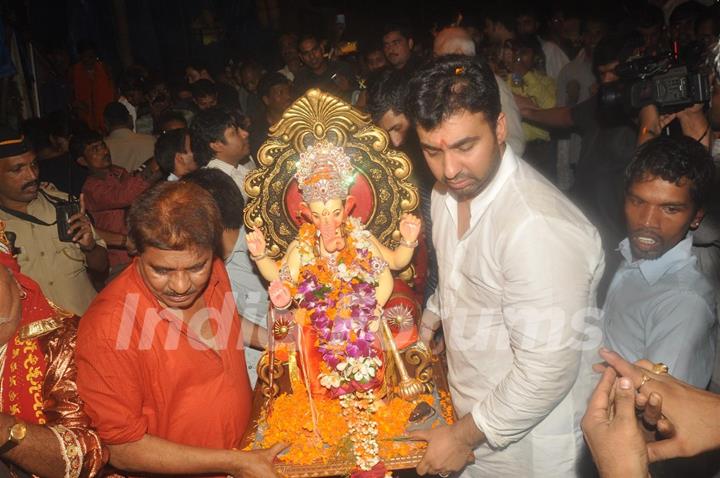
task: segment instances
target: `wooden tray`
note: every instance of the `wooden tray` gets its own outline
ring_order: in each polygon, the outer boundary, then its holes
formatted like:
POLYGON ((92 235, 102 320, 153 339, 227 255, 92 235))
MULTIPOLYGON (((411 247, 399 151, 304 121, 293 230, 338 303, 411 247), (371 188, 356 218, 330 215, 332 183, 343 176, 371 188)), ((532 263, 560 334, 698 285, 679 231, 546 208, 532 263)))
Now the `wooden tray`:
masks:
MULTIPOLYGON (((258 381, 255 389, 251 424, 243 440, 243 448, 251 446, 260 433, 259 424, 265 417, 264 413, 270 406, 273 399, 280 394, 290 390, 288 366, 276 360, 274 370, 275 376, 272 391, 269 386, 269 374, 268 357, 266 352, 262 357, 258 366, 258 381)), ((440 405, 440 392, 449 393, 446 377, 446 369, 444 357, 432 356, 420 342, 410 346, 400 352, 409 374, 421 380, 426 387, 426 391, 435 397, 436 405, 440 405), (427 362, 423 361, 422 354, 426 354, 427 362)), ((339 459, 320 464, 302 465, 278 462, 275 468, 280 475, 290 478, 307 478, 337 476, 348 476, 356 467, 353 459, 339 459)), ((419 449, 416 453, 404 456, 396 456, 382 459, 388 471, 415 468, 422 458, 424 451, 419 449)), ((389 364, 386 374, 388 381, 392 383, 394 371, 389 364)), ((446 422, 441 413, 439 418, 442 424, 446 422)))

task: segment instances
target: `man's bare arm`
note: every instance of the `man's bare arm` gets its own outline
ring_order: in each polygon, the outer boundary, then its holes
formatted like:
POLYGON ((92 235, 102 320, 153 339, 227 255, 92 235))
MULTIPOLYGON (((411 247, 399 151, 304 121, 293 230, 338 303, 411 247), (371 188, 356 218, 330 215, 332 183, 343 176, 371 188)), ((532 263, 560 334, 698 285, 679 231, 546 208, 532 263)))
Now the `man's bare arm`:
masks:
POLYGON ((110 452, 110 463, 115 467, 126 472, 153 474, 168 474, 172 475, 183 474, 193 475, 211 473, 217 473, 244 477, 276 477, 272 463, 275 456, 286 447, 278 444, 269 449, 246 452, 233 450, 209 449, 181 445, 150 435, 145 435, 139 441, 116 445, 108 445, 110 452))

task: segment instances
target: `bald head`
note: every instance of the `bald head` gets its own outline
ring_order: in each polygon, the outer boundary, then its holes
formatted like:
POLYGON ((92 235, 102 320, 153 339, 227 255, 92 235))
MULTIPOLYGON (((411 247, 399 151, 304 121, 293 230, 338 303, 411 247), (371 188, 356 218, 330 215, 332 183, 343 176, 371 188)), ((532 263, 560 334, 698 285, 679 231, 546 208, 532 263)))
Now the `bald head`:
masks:
POLYGON ((473 57, 476 53, 475 45, 469 32, 465 29, 461 27, 449 27, 442 30, 436 35, 433 46, 433 52, 435 57, 451 54, 459 54, 473 57))

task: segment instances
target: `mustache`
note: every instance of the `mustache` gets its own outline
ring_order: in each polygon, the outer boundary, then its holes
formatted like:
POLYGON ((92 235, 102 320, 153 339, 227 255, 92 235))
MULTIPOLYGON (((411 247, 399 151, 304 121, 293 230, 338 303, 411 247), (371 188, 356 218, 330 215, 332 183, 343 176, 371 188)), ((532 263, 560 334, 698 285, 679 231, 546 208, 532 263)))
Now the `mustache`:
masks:
POLYGON ((21 190, 25 190, 30 188, 33 187, 39 187, 40 183, 39 179, 25 183, 21 188, 21 190))
POLYGON ((451 182, 456 183, 454 182, 459 182, 469 178, 469 177, 466 173, 462 172, 460 173, 459 173, 455 176, 451 178, 446 177, 448 176, 443 176, 445 184, 446 183, 451 182))
POLYGON ((179 293, 172 291, 168 291, 164 294, 171 297, 186 297, 191 295, 195 293, 197 289, 193 289, 183 293, 179 293))

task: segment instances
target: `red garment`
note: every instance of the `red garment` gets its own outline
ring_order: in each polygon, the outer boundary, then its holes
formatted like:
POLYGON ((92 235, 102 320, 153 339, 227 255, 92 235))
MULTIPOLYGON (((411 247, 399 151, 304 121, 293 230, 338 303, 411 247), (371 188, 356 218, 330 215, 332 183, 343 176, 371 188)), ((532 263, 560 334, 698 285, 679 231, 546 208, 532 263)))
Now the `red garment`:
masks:
POLYGON ((36 424, 45 424, 47 420, 43 411, 42 384, 47 371, 47 362, 37 338, 22 338, 17 332, 24 326, 56 315, 36 282, 21 273, 16 260, 9 254, 0 251, 0 265, 9 268, 23 293, 21 321, 16 332, 8 342, 5 354, 5 363, 2 369, 0 395, 1 411, 20 418, 24 421, 36 424))
MULTIPOLYGON (((90 428, 90 420, 77 393, 74 353, 76 340, 78 317, 57 308, 48 302, 38 284, 20 271, 17 261, 8 252, 12 248, 4 233, 4 223, 0 220, 0 265, 8 268, 22 290, 22 315, 18 328, 7 344, 1 376, 2 386, 0 390, 1 412, 18 417, 26 422, 45 426, 49 430, 54 431, 62 446, 61 452, 66 464, 66 476, 89 478, 96 476, 109 459, 107 449, 101 444, 96 432, 90 428)), ((3 474, 14 478, 29 476, 26 472, 9 463, 9 469, 3 474)))
POLYGON ((228 449, 239 446, 250 417, 252 397, 245 361, 240 323, 229 281, 222 262, 216 258, 204 298, 209 310, 223 311, 218 322, 218 335, 227 337, 227 347, 220 346, 218 351, 211 350, 198 340, 183 321, 167 314, 158 314, 162 307, 144 283, 135 261, 99 294, 81 320, 76 351, 78 391, 101 438, 106 444, 121 444, 136 441, 149 434, 180 444, 207 448, 228 449))
POLYGON ((115 90, 111 78, 102 62, 96 61, 91 72, 86 69, 85 65, 79 62, 72 66, 70 73, 70 78, 73 89, 75 105, 82 120, 92 129, 99 132, 103 131, 103 113, 106 106, 115 99, 115 90))
MULTIPOLYGON (((139 195, 151 185, 141 177, 130 174, 124 168, 113 165, 105 178, 90 175, 85 181, 82 191, 84 195, 86 210, 92 215, 96 228, 119 234, 127 234, 125 219, 126 211, 135 199, 139 195)), ((125 250, 108 248, 108 258, 110 267, 120 264, 128 263, 130 258, 125 250)))

